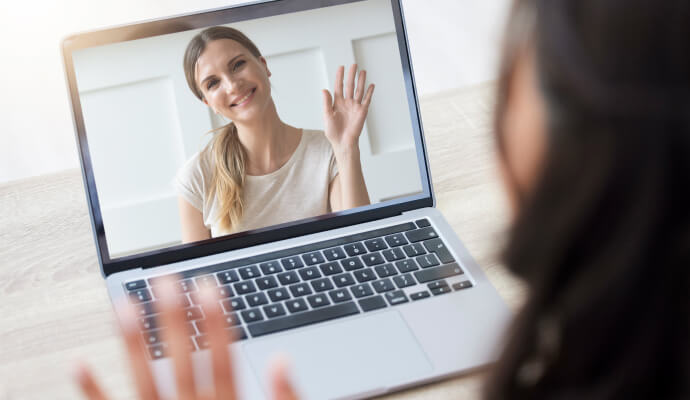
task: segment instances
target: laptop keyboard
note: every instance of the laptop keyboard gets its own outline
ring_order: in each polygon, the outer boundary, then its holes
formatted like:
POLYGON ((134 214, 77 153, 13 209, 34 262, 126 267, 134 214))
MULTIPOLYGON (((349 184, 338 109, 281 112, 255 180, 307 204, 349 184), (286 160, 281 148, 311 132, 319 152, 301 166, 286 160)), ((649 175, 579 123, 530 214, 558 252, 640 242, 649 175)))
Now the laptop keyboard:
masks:
MULTIPOLYGON (((250 338, 428 298, 473 286, 427 219, 415 221, 238 260, 203 267, 182 272, 177 284, 180 305, 185 308, 191 350, 200 350, 208 347, 204 318, 205 311, 199 304, 198 292, 201 287, 215 287, 223 311, 227 328, 238 341, 250 338)), ((130 300, 138 306, 140 328, 151 359, 166 357, 166 344, 161 341, 160 328, 155 306, 158 296, 156 284, 158 277, 145 280, 129 281, 124 285, 130 296, 130 300)))

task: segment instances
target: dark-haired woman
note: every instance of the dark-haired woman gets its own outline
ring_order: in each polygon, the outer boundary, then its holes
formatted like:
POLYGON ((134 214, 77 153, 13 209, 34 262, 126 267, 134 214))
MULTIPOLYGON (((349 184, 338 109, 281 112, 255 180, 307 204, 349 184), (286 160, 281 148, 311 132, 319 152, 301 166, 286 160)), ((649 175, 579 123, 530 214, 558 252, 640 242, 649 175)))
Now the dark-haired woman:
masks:
MULTIPOLYGON (((499 85, 496 118, 496 137, 501 170, 514 215, 504 259, 509 268, 528 283, 529 296, 507 336, 506 347, 487 385, 487 399, 690 399, 690 191, 686 186, 690 184, 690 3, 686 0, 517 0, 512 11, 499 85)), ((277 398, 294 398, 294 392, 287 382, 283 368, 274 372, 274 388, 277 398)), ((79 379, 83 387, 96 387, 88 371, 79 379)), ((142 348, 131 345, 131 354, 145 361, 142 348)), ((134 327, 126 336, 138 334, 134 327)))

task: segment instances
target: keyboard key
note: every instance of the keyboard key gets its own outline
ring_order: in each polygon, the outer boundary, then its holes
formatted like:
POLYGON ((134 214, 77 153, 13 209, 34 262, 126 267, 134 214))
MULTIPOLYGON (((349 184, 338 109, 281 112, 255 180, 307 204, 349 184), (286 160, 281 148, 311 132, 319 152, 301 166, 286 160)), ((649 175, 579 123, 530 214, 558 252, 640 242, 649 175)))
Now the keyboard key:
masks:
POLYGON ((412 275, 410 274, 404 274, 406 275, 402 275, 393 277, 393 280, 397 287, 401 289, 407 287, 415 285, 416 283, 412 275))
POLYGON ((147 285, 145 280, 136 280, 138 281, 133 281, 125 283, 125 288, 130 291, 145 288, 147 285))
POLYGON ((323 251, 323 252, 328 260, 331 261, 342 259, 346 257, 346 255, 342 248, 338 247, 334 247, 323 251))
POLYGON ((434 254, 427 254, 425 255, 419 256, 415 259, 419 266, 423 268, 427 268, 435 266, 440 265, 440 264, 438 260, 434 254))
POLYGON ((449 278, 447 277, 463 274, 463 271, 457 263, 451 263, 439 267, 435 267, 415 272, 414 274, 419 283, 424 283, 440 279, 449 278))
POLYGON ((251 309, 243 311, 241 313, 242 318, 245 323, 249 323, 258 321, 263 320, 263 317, 261 312, 258 308, 256 309, 251 309))
POLYGON ((364 269, 356 271, 353 274, 357 282, 361 283, 369 281, 376 279, 376 275, 375 275, 373 270, 366 268, 368 269, 364 269))
POLYGON ((408 299, 403 290, 398 290, 394 291, 385 293, 385 296, 387 300, 391 306, 399 304, 408 302, 408 299))
POLYGON ((348 256, 352 257, 360 255, 365 254, 367 251, 362 243, 358 242, 349 244, 343 246, 348 256))
POLYGON ((321 292, 333 289, 334 287, 329 278, 323 278, 321 279, 315 280, 311 282, 311 285, 316 292, 321 292))
POLYGON ((241 295, 256 292, 257 289, 252 281, 243 281, 234 284, 234 289, 237 293, 241 295))
POLYGON ((154 345, 156 346, 151 346, 148 348, 150 357, 154 360, 163 358, 167 356, 167 352, 164 346, 162 345, 154 345))
POLYGON ((130 292, 130 301, 134 303, 138 303, 150 301, 152 298, 150 293, 148 289, 144 288, 133 291, 130 292))
POLYGON ((185 279, 187 280, 182 280, 175 283, 175 285, 178 291, 183 293, 187 293, 197 291, 197 287, 195 283, 190 279, 185 279))
POLYGON ((418 228, 430 227, 430 223, 428 219, 420 219, 416 221, 415 222, 418 228))
POLYGON ((247 328, 252 335, 254 337, 303 326, 355 314, 359 313, 359 311, 354 303, 349 302, 327 307, 319 308, 314 310, 280 318, 272 319, 265 321, 248 325, 247 328))
POLYGON ((400 273, 405 273, 413 271, 420 269, 419 268, 414 260, 415 259, 405 259, 407 260, 402 260, 395 263, 396 268, 397 268, 400 273))
POLYGON ((290 298, 289 294, 285 288, 276 288, 278 289, 269 290, 267 293, 272 302, 277 302, 286 300, 290 298))
POLYGON ((157 344, 161 343, 161 330, 151 330, 149 331, 143 332, 142 335, 144 342, 148 344, 149 345, 157 344))
POLYGON ((153 314, 159 312, 158 308, 158 304, 155 300, 150 302, 141 303, 136 307, 137 313, 140 316, 145 316, 153 314))
POLYGON ((329 295, 333 301, 333 302, 338 303, 349 300, 351 300, 351 297, 347 289, 337 289, 329 292, 329 295))
POLYGON ((242 279, 250 279, 255 278, 260 276, 260 272, 257 266, 255 265, 251 265, 253 266, 241 267, 238 270, 240 275, 242 279))
POLYGON ((266 315, 267 318, 273 318, 286 315, 286 313, 285 309, 282 304, 272 304, 263 307, 263 310, 266 315))
POLYGON ((185 318, 189 321, 198 320, 203 318, 203 315, 199 306, 194 306, 184 310, 185 316, 185 318))
POLYGON ((320 265, 321 273, 322 271, 324 275, 328 276, 340 273, 343 271, 339 264, 336 262, 331 262, 320 265))
POLYGON ((387 236, 385 238, 386 243, 391 247, 395 247, 405 245, 409 243, 405 238, 403 234, 399 233, 401 234, 395 234, 387 236))
POLYGON ((307 304, 303 298, 299 298, 297 299, 293 299, 286 302, 285 303, 288 309, 291 313, 295 313, 299 312, 306 311, 308 308, 307 304))
POLYGON ((410 298, 414 301, 419 300, 430 297, 430 296, 429 292, 425 291, 421 291, 423 292, 417 292, 410 295, 410 298))
POLYGON ((460 282, 457 282, 452 285, 452 288, 455 290, 460 290, 472 287, 473 286, 471 282, 469 281, 464 281, 460 282))
POLYGON ((234 270, 227 270, 229 271, 224 271, 217 274, 216 275, 220 283, 223 284, 231 283, 239 281, 239 277, 236 271, 234 270))
POLYGON ((388 247, 385 243, 385 241, 381 238, 376 238, 374 239, 368 240, 364 242, 365 245, 367 249, 371 252, 383 250, 388 248, 388 247))
POLYGON ((216 292, 219 298, 225 298, 232 297, 234 294, 232 288, 228 285, 225 286, 217 287, 216 292))
POLYGON ((227 313, 229 312, 242 310, 246 308, 246 306, 244 302, 241 298, 237 297, 239 298, 228 299, 223 301, 222 304, 225 312, 227 313))
POLYGON ((256 293, 245 296, 245 299, 247 303, 250 307, 254 307, 266 304, 268 303, 268 300, 265 294, 261 292, 257 293, 256 293))
POLYGON ((264 275, 268 275, 280 272, 284 271, 283 270, 280 266, 278 262, 279 261, 269 261, 271 262, 267 262, 259 264, 259 266, 261 270, 264 275))
POLYGON ((140 330, 144 331, 151 330, 155 329, 159 327, 158 325, 156 316, 151 316, 139 320, 140 330))
POLYGON ((405 258, 405 255, 401 248, 393 248, 386 250, 382 251, 382 253, 387 262, 391 262, 399 260, 405 258))
POLYGON ((313 267, 304 268, 299 270, 299 274, 301 278, 305 281, 322 277, 321 273, 320 273, 318 268, 315 266, 311 266, 313 267))
POLYGON ((359 298, 367 296, 374 294, 373 290, 369 284, 368 283, 365 283, 361 284, 350 287, 350 289, 353 295, 357 298, 359 298))
POLYGON ((363 268, 365 267, 359 257, 354 257, 343 260, 341 260, 341 263, 344 269, 348 271, 351 271, 363 268))
POLYGON ((438 238, 429 240, 423 242, 424 247, 430 252, 435 253, 439 260, 444 264, 456 261, 455 260, 448 249, 442 241, 438 238))
POLYGON ((282 259, 281 262, 282 266, 287 270, 290 270, 299 268, 303 266, 304 265, 301 260, 298 256, 292 256, 294 257, 290 257, 282 259))
POLYGON ((202 275, 204 276, 197 277, 195 280, 196 282, 199 287, 214 287, 218 286, 218 283, 216 279, 213 275, 202 275))
MULTIPOLYGON (((234 312, 229 314, 224 315, 224 323, 227 327, 239 325, 240 323, 239 315, 234 312)), ((197 323, 198 328, 200 324, 197 323)))
POLYGON ((302 259, 303 259, 306 265, 312 265, 326 262, 324 258, 319 251, 315 251, 317 252, 313 252, 302 255, 302 259))
POLYGON ((417 242, 429 239, 437 238, 438 236, 434 229, 430 227, 423 228, 411 231, 405 232, 405 235, 410 242, 417 242))
POLYGON ((300 280, 296 272, 292 271, 288 271, 290 272, 285 272, 277 275, 278 279, 282 285, 288 285, 299 282, 300 280))
POLYGON ((432 282, 427 284, 427 287, 431 290, 441 287, 448 287, 448 283, 444 280, 440 280, 438 281, 432 282))
POLYGON ((384 278, 389 276, 396 275, 398 272, 393 266, 392 264, 383 264, 385 265, 380 265, 375 267, 375 270, 379 278, 384 278))
POLYGON ((291 293, 292 293, 293 297, 298 297, 311 294, 313 293, 308 283, 304 282, 302 283, 296 284, 289 287, 291 293))
POLYGON ((413 243, 409 245, 403 246, 403 250, 408 257, 415 257, 421 255, 426 254, 426 251, 422 245, 418 243, 413 243))
POLYGON ((236 327, 228 328, 227 330, 232 340, 237 341, 239 341, 247 339, 247 335, 245 330, 242 326, 238 326, 236 327))
POLYGON ((259 278, 258 278, 254 281, 260 290, 264 290, 278 287, 278 283, 275 277, 273 276, 267 276, 259 278))
POLYGON ((378 296, 371 297, 359 300, 359 304, 363 311, 366 312, 378 309, 387 307, 386 303, 382 296, 378 295, 378 296))
POLYGON ((373 282, 372 284, 375 290, 379 293, 394 290, 395 288, 390 278, 386 278, 373 282))
POLYGON ((444 294, 452 292, 451 291, 450 287, 446 286, 442 286, 431 290, 432 294, 437 295, 444 294))
POLYGON ((371 266, 375 265, 382 264, 385 262, 383 257, 380 252, 376 252, 378 253, 373 253, 363 256, 363 260, 367 266, 371 266))
POLYGON ((321 294, 317 294, 307 297, 307 299, 312 308, 316 308, 325 306, 330 304, 330 302, 327 297, 325 293, 319 293, 321 294))
POLYGON ((340 288, 351 285, 355 284, 355 281, 351 273, 342 273, 344 274, 337 275, 332 278, 336 286, 340 288))

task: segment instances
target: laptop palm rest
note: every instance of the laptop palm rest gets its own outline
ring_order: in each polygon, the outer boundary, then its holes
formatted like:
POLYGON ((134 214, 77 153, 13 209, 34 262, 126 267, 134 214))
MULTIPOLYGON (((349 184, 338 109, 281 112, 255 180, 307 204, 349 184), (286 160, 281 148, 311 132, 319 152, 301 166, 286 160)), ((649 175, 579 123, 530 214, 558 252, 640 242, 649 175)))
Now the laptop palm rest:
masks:
POLYGON ((425 375, 433 368, 417 340, 398 311, 390 310, 301 330, 252 340, 244 346, 245 354, 264 388, 269 388, 266 372, 271 359, 277 354, 285 354, 290 361, 292 379, 303 399, 326 399, 343 397, 365 391, 373 395, 372 388, 380 388, 381 393, 390 385, 425 375))

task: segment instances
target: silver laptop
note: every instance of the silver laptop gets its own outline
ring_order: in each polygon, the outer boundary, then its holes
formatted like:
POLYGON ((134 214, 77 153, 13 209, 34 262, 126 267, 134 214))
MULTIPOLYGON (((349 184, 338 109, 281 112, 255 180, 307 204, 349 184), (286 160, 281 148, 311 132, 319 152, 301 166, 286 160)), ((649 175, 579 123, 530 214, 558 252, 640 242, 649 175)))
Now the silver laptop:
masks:
MULTIPOLYGON (((284 353, 291 361, 293 378, 300 393, 307 399, 360 398, 378 395, 454 375, 491 362, 495 358, 497 343, 510 316, 502 300, 441 214, 436 210, 400 0, 275 0, 235 6, 73 35, 63 40, 63 54, 89 208, 100 265, 113 303, 126 299, 138 305, 142 343, 147 349, 160 392, 171 396, 175 389, 166 344, 160 341, 155 311, 157 277, 177 274, 180 298, 187 311, 193 360, 201 365, 208 354, 203 325, 204 311, 197 303, 198 288, 207 285, 217 288, 229 331, 242 339, 232 344, 241 394, 250 399, 267 398, 266 365, 275 354, 284 353), (363 175, 372 204, 343 211, 298 215, 299 201, 280 206, 282 221, 184 244, 174 182, 179 170, 205 147, 214 130, 229 122, 211 112, 188 88, 181 63, 185 49, 192 37, 210 26, 230 26, 243 32, 261 51, 271 71, 271 93, 281 119, 291 125, 316 132, 324 129, 321 89, 333 90, 337 66, 357 63, 377 86, 359 143, 363 175)), ((197 377, 202 385, 212 379, 200 369, 197 377)), ((294 160, 298 168, 311 168, 302 160, 294 160)))

